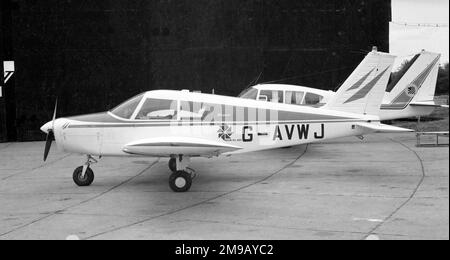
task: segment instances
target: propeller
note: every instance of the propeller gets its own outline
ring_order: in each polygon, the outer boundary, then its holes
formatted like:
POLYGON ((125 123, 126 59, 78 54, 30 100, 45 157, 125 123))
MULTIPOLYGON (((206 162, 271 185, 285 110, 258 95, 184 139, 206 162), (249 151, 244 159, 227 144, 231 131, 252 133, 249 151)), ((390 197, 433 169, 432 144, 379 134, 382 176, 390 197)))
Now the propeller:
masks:
POLYGON ((57 107, 58 101, 56 100, 53 116, 52 121, 52 128, 47 130, 49 131, 48 132, 46 137, 46 141, 44 153, 44 161, 46 161, 52 144, 53 140, 55 140, 54 132, 54 128, 56 117, 57 107))

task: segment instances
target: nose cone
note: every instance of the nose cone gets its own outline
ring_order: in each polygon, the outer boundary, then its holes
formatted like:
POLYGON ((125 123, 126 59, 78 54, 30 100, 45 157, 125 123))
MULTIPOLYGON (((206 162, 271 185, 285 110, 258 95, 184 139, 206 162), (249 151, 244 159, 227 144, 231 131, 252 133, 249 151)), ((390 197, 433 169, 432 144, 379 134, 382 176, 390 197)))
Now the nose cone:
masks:
POLYGON ((53 129, 52 128, 52 121, 48 122, 41 127, 40 130, 45 133, 48 134, 49 130, 53 129))

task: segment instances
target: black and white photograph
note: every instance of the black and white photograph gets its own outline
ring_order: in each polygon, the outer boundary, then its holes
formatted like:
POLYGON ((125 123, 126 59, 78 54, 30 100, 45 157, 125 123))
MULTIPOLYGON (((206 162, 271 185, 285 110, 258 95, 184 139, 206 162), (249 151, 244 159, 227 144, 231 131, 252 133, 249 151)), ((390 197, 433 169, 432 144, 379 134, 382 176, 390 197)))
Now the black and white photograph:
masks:
POLYGON ((206 258, 217 256, 279 256, 296 248, 283 246, 283 242, 314 240, 449 240, 449 0, 77 0, 0 0, 0 70, 4 71, 0 85, 0 240, 147 240, 167 242, 152 249, 167 255, 206 258))

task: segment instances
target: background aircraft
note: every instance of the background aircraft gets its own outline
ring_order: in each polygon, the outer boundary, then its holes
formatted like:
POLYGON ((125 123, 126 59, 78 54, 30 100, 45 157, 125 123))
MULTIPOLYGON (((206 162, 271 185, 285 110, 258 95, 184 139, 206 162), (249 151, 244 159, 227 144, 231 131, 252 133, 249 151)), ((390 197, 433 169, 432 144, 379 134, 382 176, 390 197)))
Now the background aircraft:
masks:
MULTIPOLYGON (((436 107, 449 107, 438 105, 434 102, 434 97, 439 67, 440 54, 423 51, 413 58, 412 64, 390 92, 386 92, 380 108, 380 120, 390 120, 404 118, 428 116, 433 112, 436 107)), ((323 106, 330 101, 337 92, 331 91, 327 91, 300 86, 277 84, 262 84, 253 87, 243 92, 240 96, 242 98, 297 105, 303 105, 317 107, 323 106)), ((368 84, 376 77, 375 73, 371 72, 361 77, 360 81, 356 82, 356 86, 368 84)))
POLYGON ((209 157, 258 151, 316 142, 348 136, 359 136, 376 132, 402 132, 410 130, 381 124, 379 118, 380 106, 395 57, 384 53, 373 51, 368 55, 329 102, 323 108, 317 108, 254 100, 243 102, 241 98, 180 91, 163 90, 146 92, 127 101, 110 111, 103 113, 56 119, 56 106, 53 120, 42 126, 41 130, 48 134, 44 156, 45 161, 54 137, 60 150, 67 152, 88 155, 85 164, 75 169, 72 177, 78 186, 89 186, 94 181, 94 174, 90 166, 96 161, 93 156, 140 156, 169 158, 169 167, 172 172, 169 179, 169 184, 172 190, 178 192, 187 191, 191 187, 193 172, 189 167, 190 157, 209 157), (370 71, 376 75, 369 85, 355 84, 370 71))

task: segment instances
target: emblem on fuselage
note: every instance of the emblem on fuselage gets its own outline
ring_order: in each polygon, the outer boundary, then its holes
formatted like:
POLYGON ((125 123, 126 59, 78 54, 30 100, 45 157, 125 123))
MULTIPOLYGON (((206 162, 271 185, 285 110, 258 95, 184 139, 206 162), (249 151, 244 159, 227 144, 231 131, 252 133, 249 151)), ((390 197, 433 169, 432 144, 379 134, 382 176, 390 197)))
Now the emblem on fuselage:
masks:
POLYGON ((232 130, 231 126, 225 124, 219 127, 221 128, 218 131, 218 137, 224 140, 225 141, 231 141, 231 137, 233 133, 232 130))

